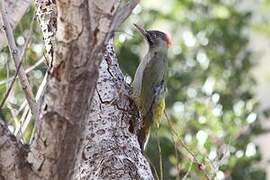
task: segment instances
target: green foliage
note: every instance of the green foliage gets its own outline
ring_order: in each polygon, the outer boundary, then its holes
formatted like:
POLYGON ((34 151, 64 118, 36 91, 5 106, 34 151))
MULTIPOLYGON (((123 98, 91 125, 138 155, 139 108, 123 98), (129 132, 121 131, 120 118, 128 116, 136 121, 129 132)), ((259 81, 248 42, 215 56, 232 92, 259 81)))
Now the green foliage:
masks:
POLYGON ((147 154, 159 173, 159 159, 156 142, 159 137, 161 141, 164 179, 176 179, 177 163, 180 169, 180 176, 183 177, 187 171, 190 179, 201 179, 207 175, 211 178, 220 179, 228 177, 235 179, 265 179, 265 172, 255 166, 260 160, 259 151, 251 141, 253 136, 261 132, 261 128, 257 121, 259 117, 256 112, 257 102, 254 96, 254 88, 256 84, 250 73, 252 65, 252 54, 248 48, 248 33, 251 16, 251 12, 238 10, 236 2, 232 1, 225 2, 216 0, 200 1, 187 0, 183 1, 172 0, 158 2, 142 1, 140 6, 135 9, 129 21, 121 27, 130 33, 117 35, 116 41, 121 65, 127 75, 133 77, 140 57, 144 54, 143 42, 132 26, 134 22, 144 25, 146 29, 157 29, 169 32, 173 40, 173 48, 169 50, 169 71, 167 105, 167 111, 170 121, 177 132, 177 152, 175 152, 171 133, 172 129, 168 124, 165 116, 162 125, 158 132, 158 137, 153 134, 147 149, 147 154), (192 156, 178 142, 183 139, 190 151, 194 153, 199 162, 194 161, 190 172, 188 172, 192 156), (128 34, 134 34, 133 38, 128 34), (179 154, 177 159, 175 153, 179 154))

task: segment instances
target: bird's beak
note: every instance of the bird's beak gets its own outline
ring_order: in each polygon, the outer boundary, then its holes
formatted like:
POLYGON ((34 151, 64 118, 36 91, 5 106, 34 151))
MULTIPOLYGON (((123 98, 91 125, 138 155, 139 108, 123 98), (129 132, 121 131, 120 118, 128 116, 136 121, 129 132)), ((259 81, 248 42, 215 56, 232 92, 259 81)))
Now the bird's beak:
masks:
POLYGON ((148 42, 150 45, 153 44, 152 40, 149 34, 145 29, 141 27, 136 24, 133 25, 136 27, 136 28, 143 36, 148 42))
POLYGON ((136 24, 134 24, 134 25, 139 32, 145 37, 147 37, 147 31, 143 28, 139 26, 136 24))

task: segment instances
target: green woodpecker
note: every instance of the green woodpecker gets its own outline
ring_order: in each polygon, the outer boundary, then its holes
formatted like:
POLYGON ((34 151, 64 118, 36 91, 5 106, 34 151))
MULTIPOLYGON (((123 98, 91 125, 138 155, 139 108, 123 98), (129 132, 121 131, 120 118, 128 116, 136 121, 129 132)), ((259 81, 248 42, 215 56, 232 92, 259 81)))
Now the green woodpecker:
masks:
POLYGON ((145 149, 150 132, 150 128, 153 123, 158 127, 165 108, 165 103, 166 81, 168 65, 167 58, 167 54, 168 48, 172 46, 169 36, 165 33, 159 31, 153 30, 147 31, 135 24, 134 24, 137 29, 142 35, 147 42, 148 46, 148 52, 141 61, 136 71, 132 86, 133 91, 132 96, 136 104, 140 111, 142 118, 142 124, 141 128, 138 133, 138 138, 140 145, 143 151, 145 149))

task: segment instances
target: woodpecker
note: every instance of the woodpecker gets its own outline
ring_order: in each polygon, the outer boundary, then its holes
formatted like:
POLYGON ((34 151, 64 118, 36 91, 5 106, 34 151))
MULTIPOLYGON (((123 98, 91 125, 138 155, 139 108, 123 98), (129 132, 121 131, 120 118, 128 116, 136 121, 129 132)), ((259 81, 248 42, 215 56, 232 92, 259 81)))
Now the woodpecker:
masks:
POLYGON ((167 53, 168 49, 172 46, 171 40, 167 34, 163 32, 155 30, 147 30, 135 24, 134 25, 146 41, 148 45, 148 52, 141 61, 136 71, 132 85, 132 97, 134 101, 140 112, 142 118, 142 122, 141 127, 138 132, 138 140, 140 144, 142 150, 144 150, 146 146, 150 133, 150 127, 154 124, 159 127, 160 120, 165 108, 166 81, 168 65, 167 57, 167 53))

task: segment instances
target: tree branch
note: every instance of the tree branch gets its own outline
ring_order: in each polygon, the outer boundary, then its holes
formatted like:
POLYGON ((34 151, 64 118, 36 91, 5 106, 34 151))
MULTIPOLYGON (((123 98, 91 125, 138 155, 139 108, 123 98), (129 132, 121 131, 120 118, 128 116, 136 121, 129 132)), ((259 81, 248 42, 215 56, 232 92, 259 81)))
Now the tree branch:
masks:
POLYGON ((121 6, 120 4, 117 10, 111 23, 110 32, 107 36, 106 38, 106 42, 110 39, 111 35, 112 32, 121 25, 128 16, 129 16, 132 11, 136 6, 139 2, 141 0, 129 0, 121 6))
MULTIPOLYGON (((44 55, 42 58, 38 60, 35 64, 27 68, 25 71, 26 74, 30 73, 30 72, 39 66, 44 63, 45 60, 44 55)), ((12 76, 6 79, 1 81, 0 82, 0 86, 12 81, 14 77, 15 76, 12 76)), ((17 77, 16 78, 17 80, 17 77)))
MULTIPOLYGON (((15 0, 17 1, 11 0, 6 0, 6 8, 8 12, 9 22, 13 30, 14 30, 17 24, 21 19, 25 13, 32 3, 32 1, 30 0, 15 0)), ((5 36, 4 31, 2 33, 1 29, 3 26, 3 24, 1 20, 0 21, 0 51, 6 44, 6 40, 5 36)), ((1 17, 1 14, 0 16, 1 17)), ((0 18, 1 19, 3 18, 0 18)))
POLYGON ((12 29, 9 22, 6 9, 5 10, 5 5, 4 0, 2 0, 0 4, 1 14, 4 27, 7 40, 8 40, 8 44, 11 55, 15 65, 18 70, 18 72, 20 83, 24 92, 29 105, 32 112, 35 116, 36 117, 37 117, 36 104, 32 90, 23 67, 19 67, 20 65, 20 59, 18 49, 15 42, 13 34, 12 29))
POLYGON ((9 87, 0 104, 0 112, 2 108, 11 91, 14 84, 16 80, 17 76, 19 72, 19 70, 22 64, 25 54, 31 38, 32 38, 32 33, 33 27, 34 17, 33 17, 30 27, 30 31, 28 35, 27 36, 25 44, 22 50, 21 57, 20 55, 19 65, 14 76, 13 77, 12 82, 11 82, 9 87))

